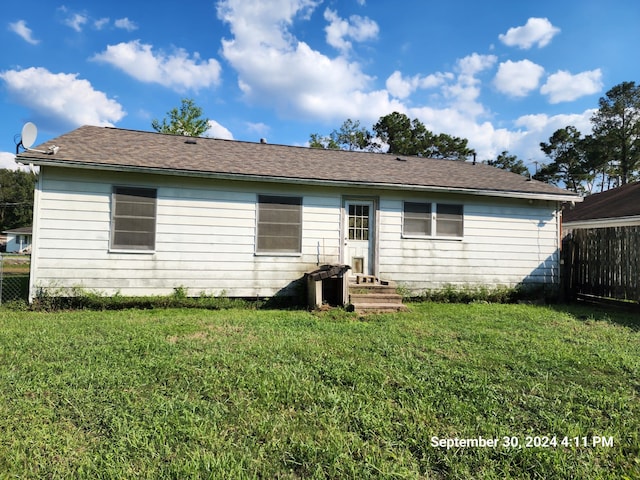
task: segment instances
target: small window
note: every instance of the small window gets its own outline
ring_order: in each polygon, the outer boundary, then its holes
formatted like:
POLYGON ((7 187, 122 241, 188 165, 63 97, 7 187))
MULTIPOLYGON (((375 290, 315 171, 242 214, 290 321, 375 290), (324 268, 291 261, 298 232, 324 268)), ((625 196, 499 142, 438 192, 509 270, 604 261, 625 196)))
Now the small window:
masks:
POLYGON ((157 193, 156 189, 128 187, 114 187, 112 199, 112 217, 111 248, 127 250, 155 250, 156 219, 156 203, 157 193))
POLYGON ((441 204, 437 204, 436 223, 436 236, 459 237, 463 236, 463 205, 441 204))
POLYGON ((349 240, 369 240, 369 205, 349 204, 349 215, 348 219, 349 225, 348 230, 348 236, 349 240))
POLYGON ((404 212, 403 233, 408 236, 431 236, 431 203, 426 203, 404 202, 404 212))
POLYGON ((261 252, 284 253, 301 253, 302 224, 302 197, 290 197, 258 195, 258 213, 256 251, 261 252))
POLYGON ((463 237, 463 206, 452 204, 438 204, 415 202, 404 202, 403 223, 403 235, 409 237, 463 237))

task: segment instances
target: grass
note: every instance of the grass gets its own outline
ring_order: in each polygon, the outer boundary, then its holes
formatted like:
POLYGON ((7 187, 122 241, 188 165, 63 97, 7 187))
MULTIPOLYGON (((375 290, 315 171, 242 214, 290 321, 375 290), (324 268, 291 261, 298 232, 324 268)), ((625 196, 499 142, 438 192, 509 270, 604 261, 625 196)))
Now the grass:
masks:
POLYGON ((0 473, 0 478, 482 478, 640 478, 640 321, 631 315, 569 307, 558 309, 526 305, 452 304, 413 304, 407 313, 360 318, 340 310, 317 312, 235 309, 215 311, 184 309, 54 313, 0 311, 0 473), (528 436, 568 437, 572 443, 548 448, 443 448, 431 445, 433 436, 448 439, 517 437, 522 447, 528 436), (613 446, 591 446, 592 438, 612 438, 613 446))

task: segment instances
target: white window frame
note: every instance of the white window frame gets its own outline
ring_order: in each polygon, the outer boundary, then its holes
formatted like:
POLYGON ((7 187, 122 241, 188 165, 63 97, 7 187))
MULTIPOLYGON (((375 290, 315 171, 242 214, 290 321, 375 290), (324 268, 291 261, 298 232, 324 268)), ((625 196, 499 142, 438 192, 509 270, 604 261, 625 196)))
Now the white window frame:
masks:
POLYGON ((404 201, 402 209, 402 237, 405 238, 425 239, 440 240, 453 240, 460 241, 464 239, 464 205, 462 204, 440 202, 420 201, 410 200, 412 201, 404 201), (437 231, 438 221, 438 205, 446 206, 459 207, 461 210, 461 225, 462 235, 438 235, 437 231), (430 234, 422 234, 405 231, 406 211, 406 203, 413 204, 421 204, 427 206, 429 211, 425 216, 429 223, 430 234))

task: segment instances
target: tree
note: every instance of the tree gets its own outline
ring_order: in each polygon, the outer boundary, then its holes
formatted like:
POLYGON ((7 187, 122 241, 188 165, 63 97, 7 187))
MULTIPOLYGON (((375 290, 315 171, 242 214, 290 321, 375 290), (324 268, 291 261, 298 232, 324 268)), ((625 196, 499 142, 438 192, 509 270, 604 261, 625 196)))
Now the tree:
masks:
POLYGON ((579 131, 573 125, 555 131, 548 143, 540 143, 541 150, 553 161, 549 164, 545 165, 534 175, 536 179, 556 184, 563 183, 570 189, 577 193, 583 193, 590 191, 590 187, 595 177, 595 173, 590 169, 585 155, 583 140, 579 131))
POLYGON ((520 175, 527 176, 529 175, 529 171, 524 162, 515 155, 511 155, 506 151, 502 151, 495 160, 487 160, 486 163, 491 166, 512 172, 520 175))
POLYGON ((388 145, 388 153, 406 155, 418 155, 424 151, 426 145, 430 142, 430 138, 427 138, 430 134, 424 125, 416 119, 412 121, 404 114, 394 112, 385 116, 381 117, 373 127, 374 132, 380 140, 388 145))
POLYGON ((324 136, 324 137, 317 133, 310 134, 309 145, 312 148, 326 149, 335 150, 340 150, 340 146, 337 144, 331 136, 324 136))
POLYGON ((404 114, 394 112, 380 118, 373 128, 378 138, 389 146, 388 153, 446 159, 465 160, 469 155, 473 154, 473 150, 468 148, 468 140, 443 133, 436 135, 430 131, 417 119, 412 120, 404 114))
POLYGON ((160 133, 198 137, 202 135, 209 127, 209 118, 202 118, 203 112, 201 108, 197 106, 193 100, 186 98, 182 99, 180 108, 174 108, 167 113, 169 120, 165 117, 161 124, 156 118, 152 122, 152 128, 160 133))
POLYGON ((600 141, 608 144, 612 148, 608 150, 611 156, 608 160, 610 164, 617 168, 621 183, 625 184, 634 178, 640 164, 640 86, 636 86, 634 82, 624 82, 615 86, 607 92, 605 97, 600 98, 598 110, 591 119, 593 127, 594 137, 600 141))
POLYGON ((0 169, 0 231, 31 225, 33 214, 33 199, 36 176, 30 173, 18 170, 0 169))
POLYGON ((316 133, 310 135, 309 143, 311 148, 334 149, 339 149, 352 151, 355 150, 371 150, 373 145, 372 140, 372 134, 365 128, 360 126, 360 122, 347 119, 342 125, 339 130, 333 130, 330 135, 324 137, 316 133))

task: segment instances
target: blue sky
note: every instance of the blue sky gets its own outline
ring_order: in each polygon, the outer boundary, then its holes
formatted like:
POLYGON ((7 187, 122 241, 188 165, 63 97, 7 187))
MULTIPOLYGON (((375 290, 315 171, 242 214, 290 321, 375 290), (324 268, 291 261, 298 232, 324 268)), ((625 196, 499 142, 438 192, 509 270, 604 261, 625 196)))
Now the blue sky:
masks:
POLYGON ((0 167, 12 167, 15 150, 14 137, 28 120, 38 125, 38 144, 86 123, 150 131, 153 118, 160 120, 184 98, 193 98, 211 121, 208 136, 304 146, 312 133, 328 134, 350 117, 369 129, 379 117, 397 110, 422 121, 431 131, 467 138, 481 160, 493 158, 505 149, 530 164, 546 160, 538 145, 559 128, 571 125, 588 134, 592 113, 608 89, 624 81, 640 82, 637 47, 640 43, 640 4, 635 0, 549 0, 523 1, 501 0, 409 0, 398 2, 375 0, 193 0, 185 3, 173 0, 92 2, 75 0, 4 0, 0 24, 0 167))

